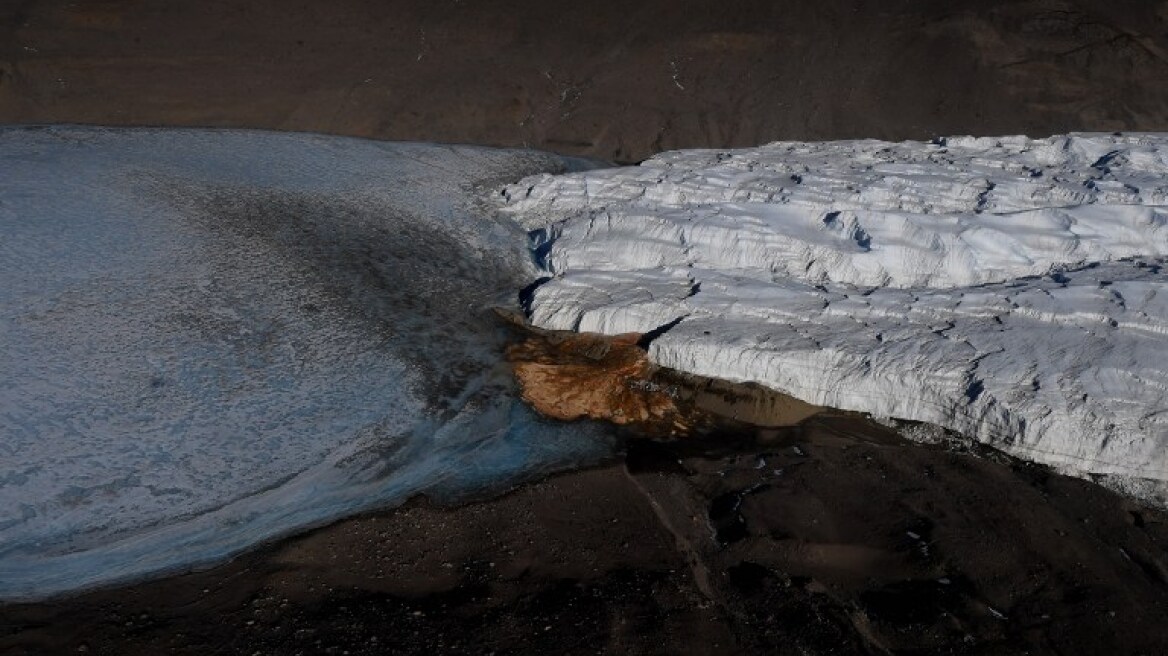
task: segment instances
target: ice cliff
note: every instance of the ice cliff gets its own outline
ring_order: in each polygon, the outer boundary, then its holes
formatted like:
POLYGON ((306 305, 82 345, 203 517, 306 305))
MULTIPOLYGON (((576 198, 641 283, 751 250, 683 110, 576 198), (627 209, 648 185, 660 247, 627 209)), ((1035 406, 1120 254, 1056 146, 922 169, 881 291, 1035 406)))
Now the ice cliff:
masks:
POLYGON ((1074 134, 1043 139, 959 137, 923 142, 846 141, 823 143, 776 143, 748 150, 666 152, 638 166, 527 179, 502 190, 503 208, 529 230, 534 257, 550 279, 528 293, 531 320, 545 328, 611 333, 665 331, 651 343, 650 358, 667 367, 733 380, 758 382, 812 403, 939 425, 1063 471, 1104 481, 1161 504, 1168 472, 1168 281, 1163 269, 1168 252, 1168 134, 1074 134))

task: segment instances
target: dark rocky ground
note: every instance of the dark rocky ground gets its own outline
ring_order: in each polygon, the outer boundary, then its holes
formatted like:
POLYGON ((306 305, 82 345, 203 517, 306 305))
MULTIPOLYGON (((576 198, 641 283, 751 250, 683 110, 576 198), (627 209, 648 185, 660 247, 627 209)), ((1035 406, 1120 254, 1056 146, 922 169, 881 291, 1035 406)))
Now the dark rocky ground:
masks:
POLYGON ((251 127, 334 133, 378 138, 521 146, 635 162, 665 148, 752 146, 779 139, 925 138, 951 133, 1043 135, 1070 130, 1168 130, 1168 2, 1161 0, 815 0, 669 0, 562 2, 543 0, 282 0, 175 2, 168 0, 8 0, 0 5, 0 123, 45 122, 251 127))
MULTIPOLYGON (((212 570, 40 604, 0 606, 0 654, 442 653, 1163 654, 1168 645, 1168 518, 1092 485, 994 456, 907 444, 881 427, 849 417, 821 416, 795 428, 713 434, 678 442, 631 441, 624 457, 602 468, 556 476, 493 499, 446 508, 418 499, 402 508, 346 521, 267 547, 212 570)), ((925 138, 948 133, 1050 133, 1071 130, 1168 130, 1168 2, 1141 0, 924 0, 781 2, 454 0, 179 2, 160 0, 12 0, 0 4, 0 122, 231 126, 313 131, 373 137, 523 146, 632 162, 665 148, 752 145, 776 139, 925 138)))
POLYGON ((793 428, 727 433, 670 442, 633 440, 619 462, 534 483, 492 500, 444 508, 419 499, 397 510, 353 519, 266 548, 209 571, 42 604, 0 608, 0 653, 193 654, 671 653, 884 654, 1160 654, 1168 652, 1168 516, 1133 504, 1091 484, 996 456, 906 443, 888 430, 854 417, 821 415, 793 428))

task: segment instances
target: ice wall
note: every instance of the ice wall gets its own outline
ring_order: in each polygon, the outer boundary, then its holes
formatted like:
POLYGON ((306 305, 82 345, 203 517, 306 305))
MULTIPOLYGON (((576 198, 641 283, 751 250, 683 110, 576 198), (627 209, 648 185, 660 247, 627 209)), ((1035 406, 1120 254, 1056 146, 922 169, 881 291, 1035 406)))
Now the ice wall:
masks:
POLYGON ((943 138, 930 143, 862 141, 775 144, 741 151, 671 151, 632 167, 560 176, 536 176, 502 190, 503 208, 530 230, 534 257, 552 279, 534 290, 528 303, 533 322, 548 328, 608 332, 647 331, 679 321, 651 344, 651 358, 664 365, 699 374, 767 385, 812 403, 937 424, 1070 473, 1154 482, 1139 493, 1150 499, 1163 492, 1168 473, 1168 299, 1163 266, 1168 255, 1168 135, 1079 135, 1034 138, 943 138))

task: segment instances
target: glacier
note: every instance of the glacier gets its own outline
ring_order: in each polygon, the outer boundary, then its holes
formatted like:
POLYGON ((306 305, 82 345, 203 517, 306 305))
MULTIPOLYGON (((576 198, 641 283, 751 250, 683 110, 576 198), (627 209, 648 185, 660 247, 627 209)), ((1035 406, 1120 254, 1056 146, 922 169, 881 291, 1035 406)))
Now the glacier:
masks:
POLYGON ((636 166, 556 175, 538 174, 502 188, 496 199, 502 210, 528 230, 532 253, 545 278, 526 292, 525 306, 533 323, 544 328, 608 333, 653 332, 649 357, 658 364, 695 374, 762 384, 811 403, 943 427, 1025 459, 1110 485, 1156 505, 1168 504, 1168 292, 1164 270, 1168 256, 1168 134, 1114 134, 951 138, 922 142, 843 141, 818 143, 782 142, 739 150, 686 150, 663 153, 636 166))
POLYGON ((314 135, 218 130, 111 129, 59 126, 0 128, 0 600, 29 599, 211 564, 257 543, 366 509, 388 506, 420 492, 452 496, 499 488, 543 472, 595 461, 611 452, 611 437, 596 425, 547 422, 521 403, 501 353, 509 336, 490 308, 515 305, 515 291, 533 278, 524 230, 494 216, 483 191, 537 172, 560 171, 580 163, 530 151, 380 142, 314 135))

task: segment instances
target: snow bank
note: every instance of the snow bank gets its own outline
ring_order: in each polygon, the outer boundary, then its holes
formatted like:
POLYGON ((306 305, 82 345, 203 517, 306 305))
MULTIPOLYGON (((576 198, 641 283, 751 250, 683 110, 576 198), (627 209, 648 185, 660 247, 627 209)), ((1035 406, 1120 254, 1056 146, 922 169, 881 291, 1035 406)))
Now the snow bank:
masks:
POLYGON ((0 129, 0 526, 0 599, 26 599, 215 561, 261 540, 425 491, 458 493, 511 482, 518 476, 593 459, 603 450, 603 438, 586 426, 545 424, 517 401, 509 372, 498 363, 505 336, 488 311, 531 279, 523 232, 482 212, 476 185, 494 186, 540 171, 563 169, 559 158, 527 152, 375 142, 308 135, 192 130, 115 130, 54 127, 0 129))
POLYGON ((636 167, 530 178, 503 190, 504 209, 530 230, 535 258, 553 278, 535 290, 529 303, 532 320, 543 327, 612 333, 649 330, 681 320, 650 345, 653 360, 681 370, 739 381, 759 382, 812 403, 937 424, 1073 474, 1168 480, 1168 298, 1162 266, 1168 254, 1168 135, 1083 135, 1047 138, 949 138, 930 143, 865 141, 786 143, 735 151, 679 151, 662 154, 636 167))

